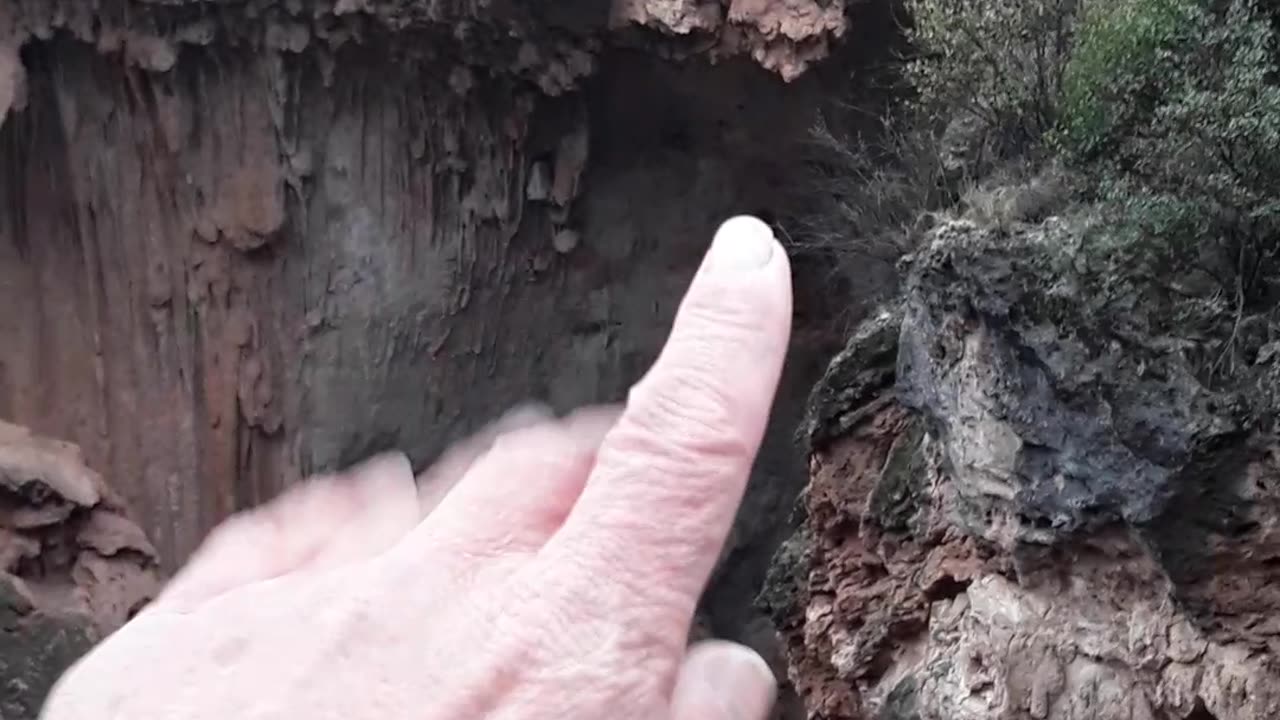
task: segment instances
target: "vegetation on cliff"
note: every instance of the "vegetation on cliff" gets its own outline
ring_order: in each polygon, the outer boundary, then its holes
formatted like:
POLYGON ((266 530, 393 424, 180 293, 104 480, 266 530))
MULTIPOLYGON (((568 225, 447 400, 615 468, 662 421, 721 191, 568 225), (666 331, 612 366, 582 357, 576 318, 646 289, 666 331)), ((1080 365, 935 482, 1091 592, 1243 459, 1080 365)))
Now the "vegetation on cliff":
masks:
POLYGON ((810 448, 810 482, 800 501, 801 530, 779 551, 759 603, 770 611, 786 647, 790 678, 811 720, 987 720, 991 718, 1237 720, 1280 715, 1280 624, 1275 623, 1280 493, 1276 418, 1280 412, 1280 39, 1272 5, 1246 0, 908 0, 904 61, 866 80, 890 80, 893 98, 879 128, 835 112, 817 126, 816 178, 826 205, 795 230, 798 243, 855 259, 855 273, 870 257, 897 270, 879 309, 863 319, 815 389, 800 433, 810 448))
POLYGON ((818 169, 827 204, 807 230, 817 244, 855 255, 894 260, 913 251, 941 212, 957 214, 1006 232, 1056 215, 1077 219, 1081 243, 1061 250, 1060 263, 1087 282, 1090 297, 1159 308, 1153 316, 1164 332, 1183 341, 1204 381, 1226 385, 1274 348, 1276 295, 1280 276, 1280 94, 1275 18, 1256 0, 1209 2, 1198 0, 1026 0, 908 0, 910 50, 894 73, 898 98, 874 143, 865 134, 845 133, 828 117, 816 134, 824 150, 818 169))

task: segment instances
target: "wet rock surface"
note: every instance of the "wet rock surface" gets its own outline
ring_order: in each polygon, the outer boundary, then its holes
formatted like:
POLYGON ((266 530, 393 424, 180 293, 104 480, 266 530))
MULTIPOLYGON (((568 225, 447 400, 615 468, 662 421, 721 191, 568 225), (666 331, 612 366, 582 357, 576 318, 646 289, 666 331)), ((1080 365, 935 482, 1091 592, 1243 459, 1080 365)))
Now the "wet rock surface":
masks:
POLYGON ((57 676, 90 647, 122 624, 155 596, 159 586, 156 552, 139 527, 128 518, 122 504, 98 474, 86 467, 76 445, 33 435, 23 427, 0 422, 0 716, 8 720, 33 720, 57 676))
POLYGON ((1055 266, 1061 284, 1044 284, 1046 263, 1060 263, 1072 229, 1055 221, 1010 235, 958 221, 942 224, 906 266, 908 277, 902 303, 865 322, 815 391, 805 432, 811 443, 811 479, 801 504, 803 527, 778 553, 761 603, 771 610, 784 638, 790 673, 810 717, 832 720, 1084 719, 1165 720, 1273 717, 1280 711, 1280 628, 1274 620, 1279 576, 1280 447, 1264 414, 1242 393, 1207 389, 1139 307, 1119 311, 1083 293, 1070 274, 1055 266))

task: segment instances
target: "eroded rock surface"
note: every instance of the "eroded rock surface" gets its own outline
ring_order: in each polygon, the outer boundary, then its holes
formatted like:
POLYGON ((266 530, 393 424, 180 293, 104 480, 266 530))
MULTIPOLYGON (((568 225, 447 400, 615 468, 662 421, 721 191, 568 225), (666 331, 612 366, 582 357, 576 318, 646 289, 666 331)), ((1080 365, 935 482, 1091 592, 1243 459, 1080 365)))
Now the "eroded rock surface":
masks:
MULTIPOLYGON (((618 397, 656 351, 675 304, 717 222, 734 212, 785 212, 779 197, 801 165, 787 145, 804 140, 815 108, 830 93, 802 68, 831 49, 856 13, 837 1, 717 2, 667 2, 543 3, 472 0, 239 0, 228 2, 129 0, 0 2, 0 302, 0 416, 79 443, 92 463, 114 478, 171 570, 217 521, 301 478, 396 445, 423 467, 443 446, 517 402, 538 398, 561 408, 618 397)), ((790 396, 801 398, 813 375, 804 376, 790 396)))
MULTIPOLYGON (((220 519, 276 495, 293 482, 394 446, 421 470, 452 442, 521 401, 541 400, 558 410, 622 398, 662 346, 676 305, 718 224, 734 213, 787 217, 815 110, 832 98, 848 99, 854 61, 874 59, 893 30, 885 3, 719 1, 710 3, 453 0, 0 0, 0 417, 76 443, 126 500, 168 572, 176 568, 220 519), (847 24, 870 42, 848 42, 847 24)), ((791 433, 823 360, 838 347, 824 304, 848 307, 847 291, 827 292, 830 267, 797 257, 797 334, 770 429, 732 542, 703 606, 709 634, 744 640, 773 657, 772 634, 750 602, 779 538, 788 534, 786 511, 806 477, 791 433)))
MULTIPOLYGON (((790 82, 831 52, 832 43, 844 34, 848 24, 845 0, 622 0, 560 3, 550 6, 534 2, 495 3, 488 0, 396 0, 376 3, 363 0, 239 0, 214 4, 198 0, 106 0, 97 3, 63 0, 35 3, 10 0, 0 4, 0 119, 11 106, 21 107, 17 84, 22 79, 11 59, 14 50, 31 40, 45 41, 63 32, 150 72, 172 71, 184 51, 229 42, 264 53, 322 52, 334 61, 332 53, 347 44, 357 45, 394 36, 417 35, 421 41, 401 48, 406 54, 435 61, 462 74, 522 76, 550 95, 571 90, 595 69, 595 57, 614 32, 637 26, 647 32, 633 42, 664 52, 717 59, 744 54, 790 82)), ((472 86, 475 80, 455 77, 455 85, 472 86)))
POLYGON ((85 466, 76 445, 33 435, 23 427, 0 422, 0 716, 8 720, 35 719, 46 694, 62 671, 100 639, 123 624, 159 591, 156 553, 140 528, 128 518, 121 503, 97 474, 85 466))
POLYGON ((826 720, 1113 720, 1242 720, 1280 715, 1280 448, 1269 417, 1247 393, 1210 390, 1198 381, 1175 344, 1156 335, 1143 307, 1116 307, 1088 296, 1062 267, 1044 271, 1069 255, 1072 228, 1059 220, 1009 236, 959 221, 943 224, 911 262, 903 302, 863 324, 815 392, 806 433, 812 445, 811 480, 802 503, 804 527, 778 554, 762 603, 770 608, 785 640, 791 675, 811 717, 826 720))
POLYGON ((848 21, 845 0, 670 0, 614 0, 611 16, 614 27, 633 24, 656 29, 673 36, 694 36, 697 51, 716 58, 744 53, 752 57, 754 61, 789 80, 797 78, 815 62, 828 56, 833 42, 844 35, 848 21))

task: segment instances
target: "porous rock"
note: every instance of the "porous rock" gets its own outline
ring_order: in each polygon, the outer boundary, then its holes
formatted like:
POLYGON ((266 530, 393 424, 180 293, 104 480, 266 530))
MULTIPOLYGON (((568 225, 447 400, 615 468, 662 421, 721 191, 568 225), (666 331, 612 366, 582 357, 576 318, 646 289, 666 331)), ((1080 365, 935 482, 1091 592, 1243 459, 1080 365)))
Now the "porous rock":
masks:
POLYGON ((75 445, 34 435, 25 428, 0 421, 0 679, 0 716, 8 720, 34 720, 45 697, 60 673, 99 640, 123 624, 158 591, 156 553, 139 527, 129 520, 119 500, 97 474, 85 466, 75 445))
POLYGON ((777 555, 762 602, 771 612, 784 640, 790 674, 810 718, 825 720, 1111 720, 1249 719, 1280 714, 1280 590, 1280 444, 1242 396, 1202 385, 1182 356, 1154 337, 1141 307, 1117 312, 1081 293, 1064 259, 1071 229, 1057 221, 1010 235, 958 221, 943 223, 905 267, 908 276, 902 304, 868 320, 832 364, 812 400, 805 432, 811 443, 811 479, 802 502, 803 528, 777 555))

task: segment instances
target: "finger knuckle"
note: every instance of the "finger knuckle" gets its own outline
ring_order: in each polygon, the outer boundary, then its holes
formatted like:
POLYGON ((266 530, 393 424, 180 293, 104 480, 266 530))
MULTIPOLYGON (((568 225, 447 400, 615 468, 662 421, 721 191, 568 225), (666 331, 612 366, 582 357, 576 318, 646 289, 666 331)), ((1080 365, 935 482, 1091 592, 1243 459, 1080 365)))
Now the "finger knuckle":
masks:
POLYGON ((629 449, 661 461, 666 459, 678 464, 703 463, 715 459, 744 457, 750 452, 739 428, 738 413, 732 392, 719 364, 709 362, 681 365, 654 384, 643 384, 633 389, 627 414, 620 425, 619 442, 630 445, 629 449))

